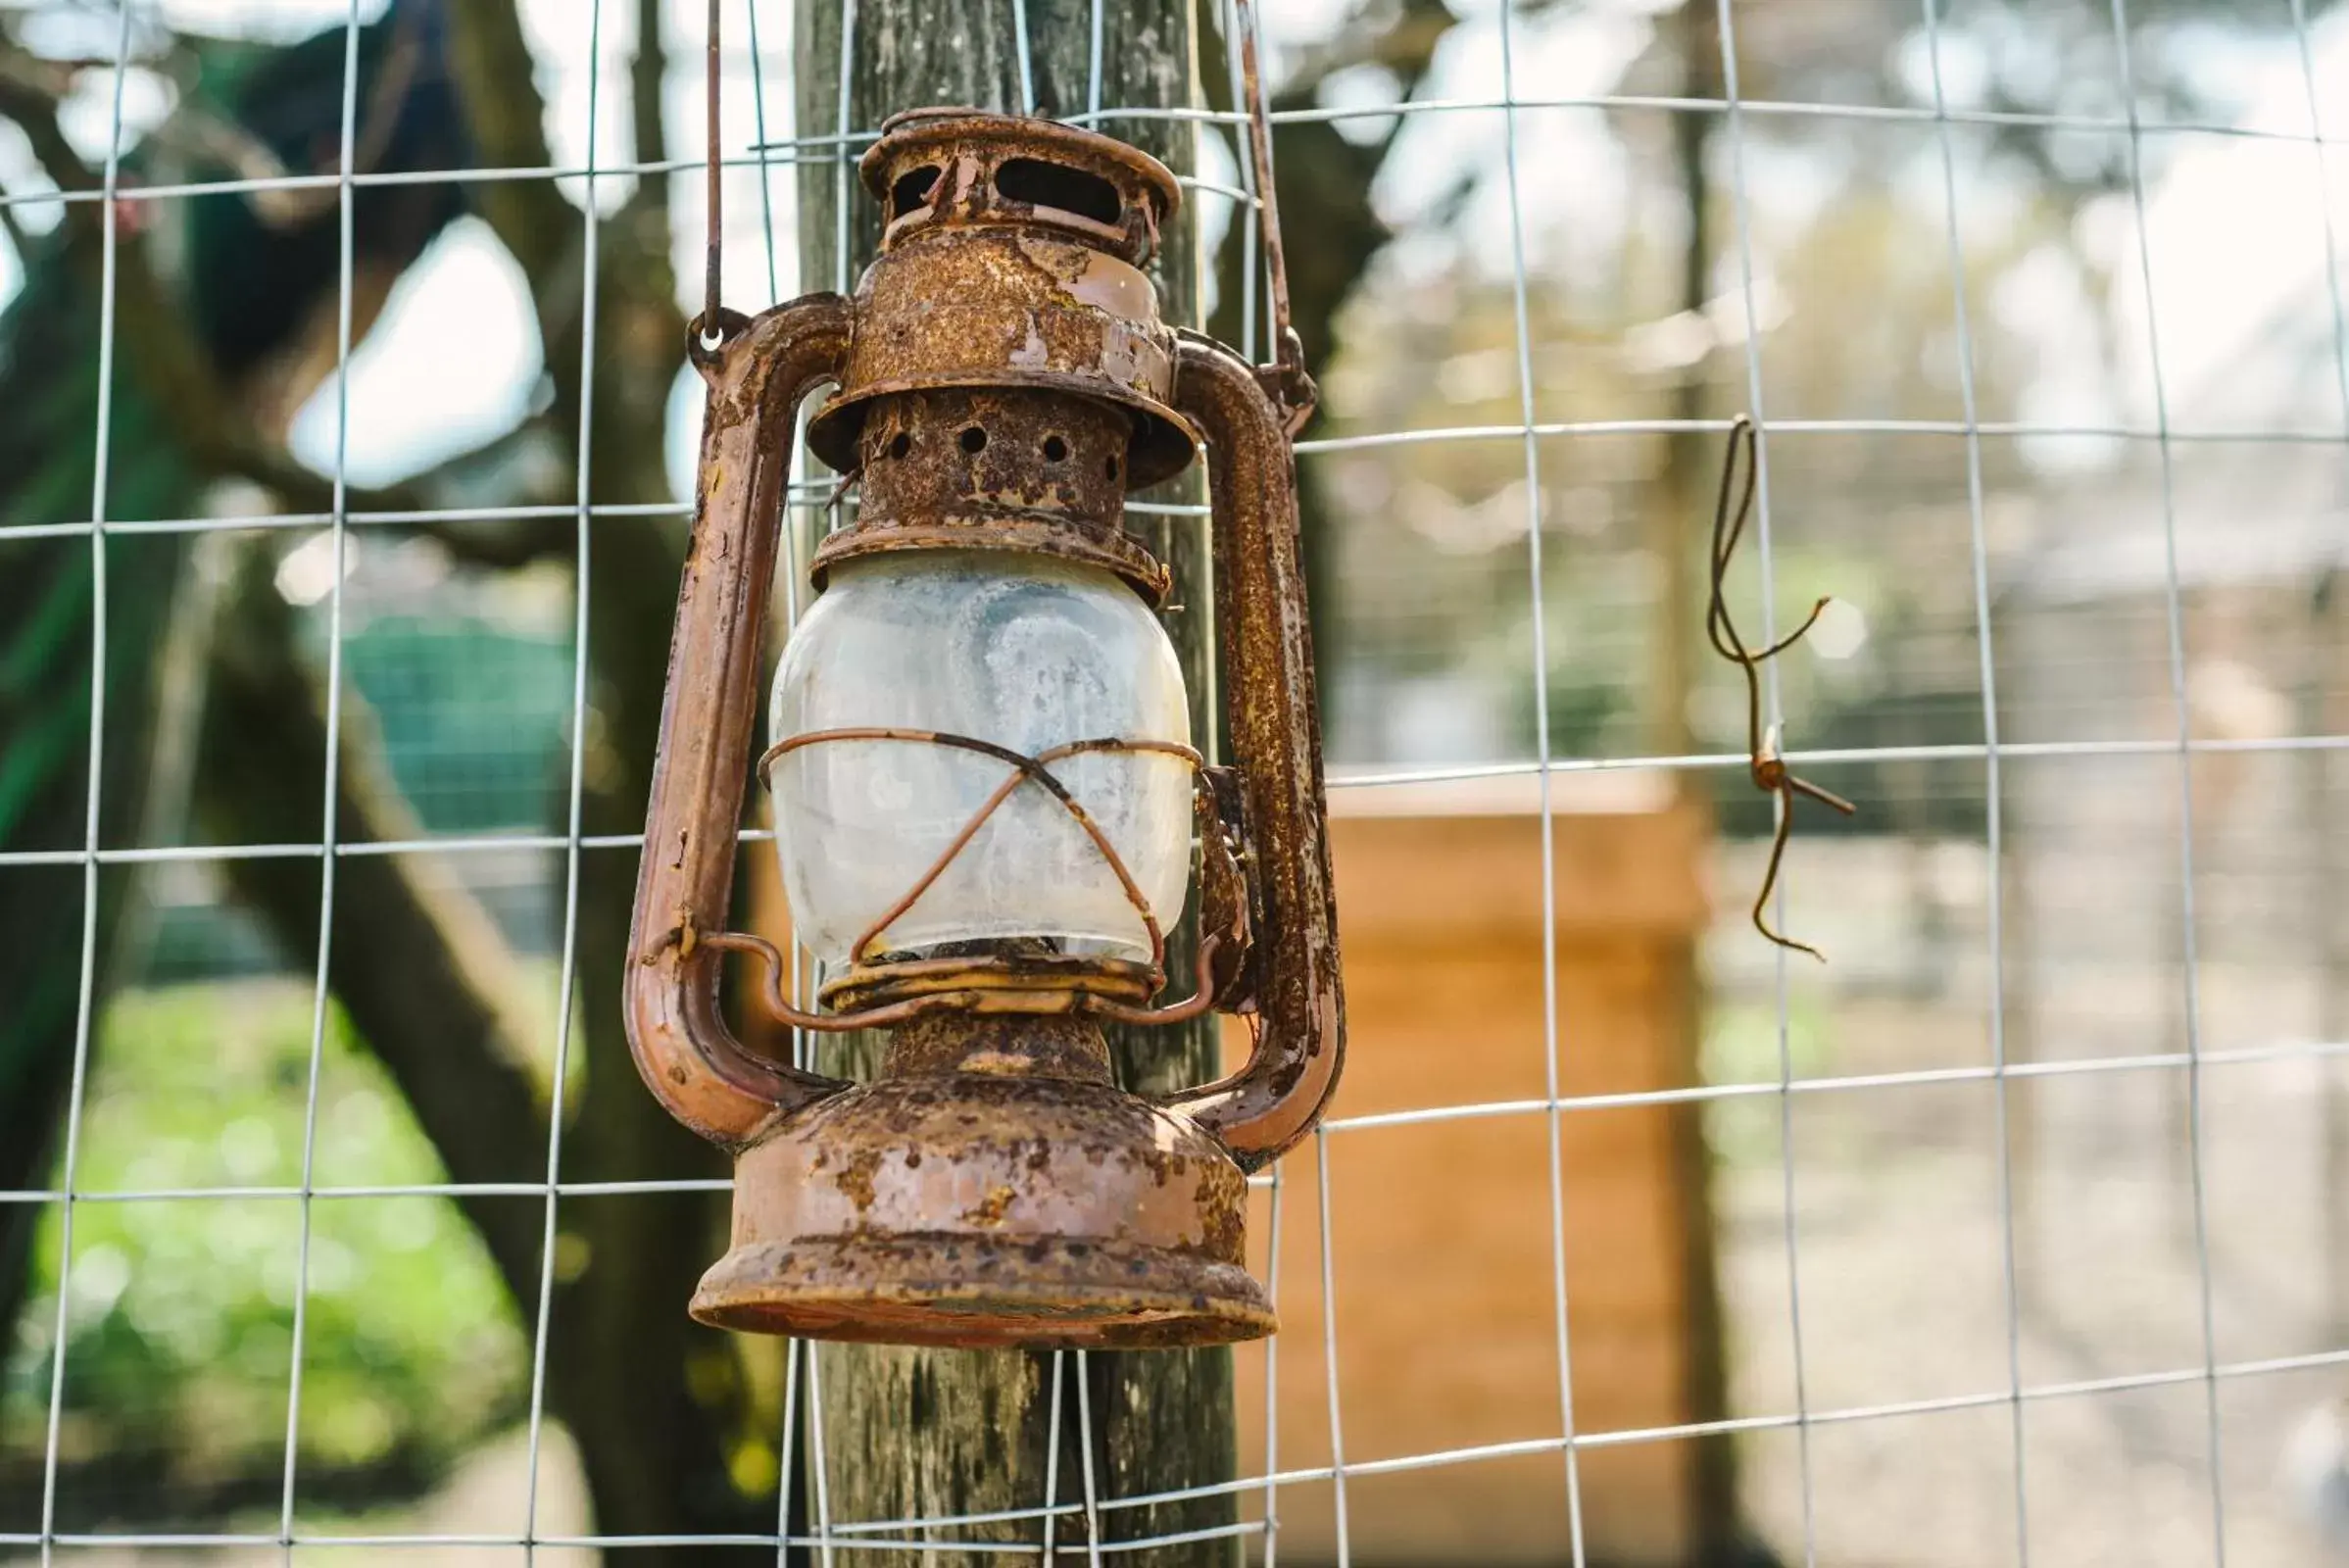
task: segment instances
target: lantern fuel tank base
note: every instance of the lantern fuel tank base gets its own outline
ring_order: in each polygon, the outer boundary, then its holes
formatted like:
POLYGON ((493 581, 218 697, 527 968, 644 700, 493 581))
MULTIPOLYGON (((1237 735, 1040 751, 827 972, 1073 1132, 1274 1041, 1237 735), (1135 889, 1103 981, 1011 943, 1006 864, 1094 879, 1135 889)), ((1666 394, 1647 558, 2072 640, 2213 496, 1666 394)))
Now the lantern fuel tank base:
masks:
POLYGON ((1227 1150, 1187 1116, 1116 1088, 1100 1028, 1082 1017, 940 1013, 895 1030, 877 1076, 782 1119, 737 1154, 732 1250, 705 1276, 691 1308, 697 1319, 722 1327, 819 1338, 955 1346, 1139 1347, 1226 1343, 1272 1334, 1276 1319, 1264 1292, 1244 1269, 1246 1176, 1227 1150))
POLYGON ((1277 1320, 1263 1290, 1243 1268, 1149 1246, 1047 1237, 977 1237, 952 1234, 829 1238, 738 1247, 706 1274, 691 1305, 693 1317, 713 1327, 814 1339, 966 1348, 1126 1348, 1214 1345, 1261 1338, 1274 1332, 1277 1320))

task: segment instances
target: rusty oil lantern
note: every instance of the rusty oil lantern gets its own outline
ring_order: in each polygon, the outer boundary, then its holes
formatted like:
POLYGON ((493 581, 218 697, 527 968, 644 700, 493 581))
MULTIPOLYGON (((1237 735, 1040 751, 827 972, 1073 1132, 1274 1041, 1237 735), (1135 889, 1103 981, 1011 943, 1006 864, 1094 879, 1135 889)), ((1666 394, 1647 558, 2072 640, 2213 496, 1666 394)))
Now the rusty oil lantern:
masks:
POLYGON ((1131 146, 1064 124, 958 109, 898 115, 859 165, 888 217, 881 251, 853 299, 812 294, 752 318, 705 313, 691 354, 709 388, 693 538, 679 600, 626 983, 626 1022, 641 1074, 671 1114, 736 1155, 732 1249, 704 1277, 690 1310, 718 1327, 824 1338, 961 1346, 1163 1346, 1229 1342, 1272 1333, 1274 1311, 1243 1262, 1246 1178, 1310 1131, 1338 1081, 1343 1014, 1290 436, 1310 393, 1285 330, 1283 366, 1260 370, 1218 343, 1163 324, 1144 266, 1179 199, 1170 172, 1131 146), (1210 467, 1215 608, 1234 765, 1204 766, 1189 732, 1181 669, 1156 616, 1170 574, 1122 525, 1125 493, 1182 470, 1198 444, 1210 467), (753 759, 756 688, 797 406, 823 383, 836 387, 807 427, 811 450, 860 485, 861 509, 813 555, 817 599, 786 648, 772 697, 772 746, 753 759), (818 1013, 791 1005, 773 946, 724 929, 745 785, 754 763, 770 788, 796 933, 826 964, 818 1013), (1253 1054, 1231 1077, 1154 1100, 1114 1086, 1101 1025, 1184 1022, 1213 1007, 1250 1020, 1253 1054), (764 1007, 804 1030, 891 1030, 879 1075, 860 1085, 820 1078, 748 1051, 730 1032, 717 1003, 722 954, 762 959, 764 1007), (1197 862, 1200 942, 1188 999, 1161 1003, 1166 939, 1197 862))

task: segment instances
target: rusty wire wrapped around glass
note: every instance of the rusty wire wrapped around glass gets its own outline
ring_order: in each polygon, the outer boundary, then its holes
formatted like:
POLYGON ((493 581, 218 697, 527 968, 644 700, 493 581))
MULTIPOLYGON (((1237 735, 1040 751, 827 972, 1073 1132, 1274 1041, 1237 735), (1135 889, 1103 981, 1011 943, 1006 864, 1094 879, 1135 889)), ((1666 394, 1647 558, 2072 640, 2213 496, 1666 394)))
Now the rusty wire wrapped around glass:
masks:
MULTIPOLYGON (((1201 934, 1192 997, 1163 1008, 1143 1005, 1164 986, 1165 934, 1155 912, 1109 838, 1049 764, 1073 756, 1115 752, 1150 753, 1176 758, 1198 773, 1204 761, 1196 748, 1169 741, 1101 737, 1064 743, 1031 756, 990 741, 935 731, 885 727, 845 727, 803 733, 772 745, 757 761, 758 776, 768 786, 774 762, 808 746, 847 741, 884 741, 936 745, 973 752, 1003 761, 1011 771, 969 817, 916 882, 854 941, 851 971, 826 987, 826 1000, 851 1003, 847 1010, 811 1013, 793 1004, 783 992, 784 957, 771 942, 743 932, 702 933, 681 925, 675 939, 688 952, 697 945, 750 955, 762 968, 759 1002, 779 1022, 826 1033, 891 1026, 931 1011, 1061 1010, 1120 1023, 1157 1025, 1185 1022, 1201 1015, 1213 1004, 1217 955, 1247 942, 1247 901, 1235 899, 1227 928, 1201 934), (1094 845, 1143 923, 1150 956, 1147 966, 1106 959, 1068 960, 1035 955, 876 961, 873 948, 885 931, 915 905, 1021 784, 1034 784, 1056 800, 1094 845), (853 1002, 885 985, 892 993, 912 992, 877 1004, 856 1007, 853 1002)), ((1215 843, 1201 844, 1213 877, 1215 843)))

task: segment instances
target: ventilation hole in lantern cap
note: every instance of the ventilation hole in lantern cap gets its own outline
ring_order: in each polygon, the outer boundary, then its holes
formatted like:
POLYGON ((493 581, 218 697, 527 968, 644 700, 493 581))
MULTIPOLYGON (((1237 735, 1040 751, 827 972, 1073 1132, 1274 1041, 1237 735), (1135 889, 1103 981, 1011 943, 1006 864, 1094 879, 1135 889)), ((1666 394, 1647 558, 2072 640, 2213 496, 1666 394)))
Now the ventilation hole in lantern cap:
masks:
POLYGON ((1111 480, 1117 479, 1119 475, 1119 464, 1116 456, 1112 456, 1107 459, 1105 466, 1105 473, 1107 478, 1111 480))
POLYGON ((1068 448, 1063 438, 1055 434, 1047 437, 1043 444, 1043 454, 1048 463, 1057 464, 1065 460, 1068 454, 1068 448))
POLYGON ((904 459, 910 452, 911 440, 907 433, 900 431, 887 444, 887 456, 893 459, 904 459))
POLYGON ((923 167, 902 175, 892 186, 892 211, 894 216, 902 217, 924 206, 940 174, 936 167, 923 167))
POLYGON ((975 425, 964 428, 959 434, 958 444, 965 453, 975 455, 983 451, 987 445, 988 437, 983 428, 975 425))
POLYGON ((997 192, 1006 201, 1066 212, 1105 225, 1116 225, 1124 206, 1116 186, 1100 176, 1084 171, 1032 159, 1014 159, 1004 162, 996 172, 994 182, 997 192))

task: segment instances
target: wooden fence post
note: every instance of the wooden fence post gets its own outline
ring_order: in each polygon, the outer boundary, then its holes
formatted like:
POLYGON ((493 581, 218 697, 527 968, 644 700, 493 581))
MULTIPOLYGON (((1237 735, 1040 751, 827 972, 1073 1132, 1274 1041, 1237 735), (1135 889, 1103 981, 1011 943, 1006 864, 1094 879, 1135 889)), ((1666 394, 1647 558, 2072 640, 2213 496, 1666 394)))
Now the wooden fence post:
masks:
MULTIPOLYGON (((1141 1494, 1227 1481, 1237 1473, 1230 1351, 1092 1352, 1082 1363, 1093 1446, 1089 1464, 1079 1445, 1079 1357, 1037 1354, 825 1346, 813 1354, 811 1412, 822 1424, 827 1513, 832 1521, 980 1514, 1039 1506, 1051 1476, 1059 1502, 1141 1494)), ((1093 0, 797 0, 795 73, 799 134, 869 130, 901 108, 954 104, 1065 118, 1095 104, 1093 0)), ((1188 108, 1199 102, 1193 0, 1101 0, 1099 103, 1108 108, 1188 108)), ((836 162, 813 148, 801 152, 799 252, 805 288, 851 287, 878 244, 879 215, 854 174, 856 145, 836 162)), ((1216 732, 1206 531, 1198 517, 1129 518, 1175 574, 1176 596, 1165 615, 1192 692, 1195 736, 1209 745, 1216 732)), ((1212 1019, 1185 1028, 1109 1033, 1121 1084, 1159 1090, 1214 1076, 1218 1048, 1212 1019)), ((1238 1519, 1234 1494, 1099 1514, 1103 1543, 1215 1528, 1238 1519)), ((1168 226, 1155 271, 1167 319, 1186 326, 1201 319, 1197 233, 1187 217, 1168 226)), ((1105 121, 1099 128, 1143 147, 1185 175, 1193 171, 1194 123, 1143 118, 1105 121)), ((1223 1568, 1240 1560, 1239 1539, 1225 1536, 1119 1555, 1137 1568, 1223 1568)), ((1038 1544, 1044 1527, 1035 1518, 931 1530, 928 1539, 1038 1544)), ((976 1566, 993 1553, 857 1551, 860 1563, 976 1566)), ((825 1048, 824 1071, 863 1073, 877 1056, 871 1040, 825 1048)), ((1053 1521, 1054 1546, 1083 1552, 1090 1525, 1084 1512, 1053 1521)), ((1150 499, 1195 502, 1204 493, 1194 473, 1150 499)), ((1170 955, 1170 971, 1189 973, 1187 925, 1170 955)))

